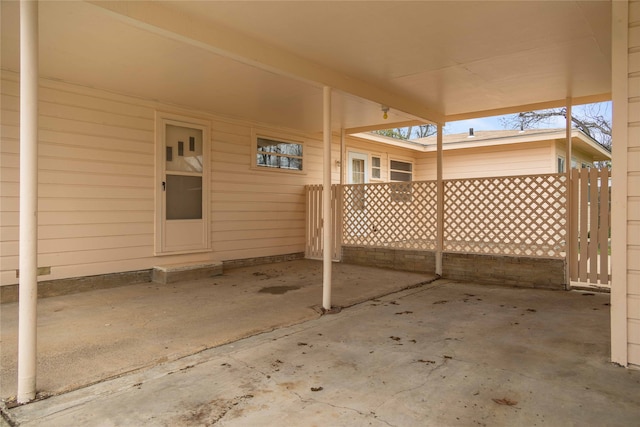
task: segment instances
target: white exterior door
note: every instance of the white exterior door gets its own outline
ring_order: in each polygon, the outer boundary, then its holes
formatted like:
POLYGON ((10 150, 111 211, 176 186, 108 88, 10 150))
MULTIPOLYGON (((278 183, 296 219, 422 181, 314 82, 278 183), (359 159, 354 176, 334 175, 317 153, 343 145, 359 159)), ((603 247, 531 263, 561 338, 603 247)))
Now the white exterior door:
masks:
MULTIPOLYGON (((344 201, 352 206, 351 210, 352 214, 346 224, 344 232, 350 236, 363 236, 367 234, 368 222, 366 212, 366 189, 364 185, 357 185, 349 189, 349 195, 344 201)), ((368 154, 353 152, 348 152, 347 184, 365 184, 369 182, 368 172, 368 154)))
POLYGON ((348 169, 347 184, 363 184, 369 182, 368 172, 368 155, 366 154, 354 152, 348 152, 348 169))
POLYGON ((209 128, 206 122, 171 116, 160 116, 158 120, 157 163, 156 222, 156 239, 155 250, 157 255, 166 254, 205 251, 210 249, 210 242, 208 222, 209 205, 208 201, 209 163, 208 149, 209 128))

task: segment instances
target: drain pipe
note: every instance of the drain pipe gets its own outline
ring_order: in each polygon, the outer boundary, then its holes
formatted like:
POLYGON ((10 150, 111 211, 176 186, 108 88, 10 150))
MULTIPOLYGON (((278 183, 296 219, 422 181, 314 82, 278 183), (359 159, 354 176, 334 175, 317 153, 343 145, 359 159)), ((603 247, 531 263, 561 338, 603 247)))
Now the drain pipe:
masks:
POLYGON ((38 48, 38 2, 31 0, 21 0, 20 5, 20 135, 19 242, 19 320, 18 343, 18 384, 17 399, 18 403, 26 403, 34 399, 36 394, 36 343, 37 323, 37 234, 38 146, 38 81, 39 77, 38 48))
POLYGON ((323 167, 323 296, 322 305, 325 310, 331 310, 332 270, 333 234, 331 196, 331 142, 332 138, 331 127, 331 88, 326 85, 323 89, 323 145, 324 150, 323 167))

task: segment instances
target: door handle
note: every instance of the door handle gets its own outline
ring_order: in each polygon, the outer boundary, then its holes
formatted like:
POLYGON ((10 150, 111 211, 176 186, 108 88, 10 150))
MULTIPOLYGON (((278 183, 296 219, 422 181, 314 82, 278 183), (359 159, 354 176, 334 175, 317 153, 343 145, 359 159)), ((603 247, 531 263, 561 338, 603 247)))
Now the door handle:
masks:
POLYGON ((162 187, 163 191, 166 191, 166 183, 164 180, 162 183, 162 187))

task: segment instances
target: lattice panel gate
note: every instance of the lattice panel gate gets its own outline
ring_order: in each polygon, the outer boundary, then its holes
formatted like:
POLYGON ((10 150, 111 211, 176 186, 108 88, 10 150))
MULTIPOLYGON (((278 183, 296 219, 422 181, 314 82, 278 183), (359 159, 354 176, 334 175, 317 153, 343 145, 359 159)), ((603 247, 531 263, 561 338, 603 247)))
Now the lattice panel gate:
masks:
POLYGON ((573 285, 588 284, 592 285, 609 286, 611 277, 610 270, 610 244, 609 240, 611 224, 610 207, 610 182, 611 172, 607 169, 583 169, 572 169, 572 201, 570 225, 573 237, 571 245, 569 265, 570 269, 570 277, 573 285))
MULTIPOLYGON (((323 185, 310 185, 305 187, 306 209, 306 238, 305 257, 311 259, 323 259, 323 185)), ((331 199, 333 219, 333 234, 334 238, 333 259, 339 261, 341 257, 342 205, 341 189, 339 185, 332 185, 332 194, 331 199)))

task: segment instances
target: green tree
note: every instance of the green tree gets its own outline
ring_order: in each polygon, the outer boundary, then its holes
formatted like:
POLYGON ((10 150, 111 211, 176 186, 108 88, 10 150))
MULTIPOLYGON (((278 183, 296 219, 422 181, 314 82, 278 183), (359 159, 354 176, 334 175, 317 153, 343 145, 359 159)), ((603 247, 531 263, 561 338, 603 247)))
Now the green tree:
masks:
MULTIPOLYGON (((612 146, 612 133, 610 107, 610 103, 599 103, 595 104, 588 104, 572 110, 572 115, 571 119, 574 127, 582 131, 610 151, 612 146)), ((518 114, 510 115, 500 119, 502 125, 506 128, 518 129, 519 128, 526 129, 537 128, 541 125, 548 125, 554 121, 558 117, 566 118, 566 107, 561 108, 524 112, 518 114)))
POLYGON ((409 140, 427 137, 433 135, 437 132, 437 126, 430 124, 423 125, 413 126, 399 128, 395 128, 373 131, 372 133, 396 139, 405 140, 409 140))

